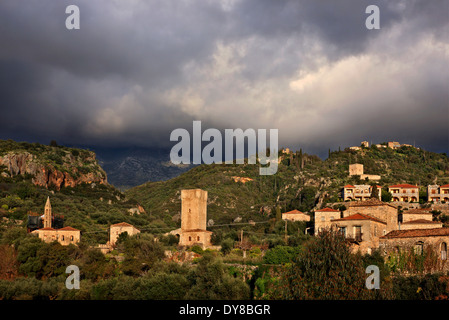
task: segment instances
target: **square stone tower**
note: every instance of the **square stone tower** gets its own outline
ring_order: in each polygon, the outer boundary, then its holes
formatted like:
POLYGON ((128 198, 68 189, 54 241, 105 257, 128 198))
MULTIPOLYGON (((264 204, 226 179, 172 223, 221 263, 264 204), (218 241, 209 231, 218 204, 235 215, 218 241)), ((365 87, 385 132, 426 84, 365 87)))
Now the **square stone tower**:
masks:
POLYGON ((364 164, 350 164, 349 167, 349 176, 358 175, 362 176, 364 172, 363 165, 364 164))
POLYGON ((206 230, 207 208, 207 191, 199 189, 191 189, 189 190, 181 190, 181 228, 183 231, 194 230, 206 230))
POLYGON ((175 233, 179 235, 179 245, 185 246, 200 245, 203 249, 211 247, 211 238, 212 232, 207 230, 206 231, 207 223, 206 225, 207 217, 207 191, 199 189, 192 189, 188 190, 181 190, 181 228, 175 233))

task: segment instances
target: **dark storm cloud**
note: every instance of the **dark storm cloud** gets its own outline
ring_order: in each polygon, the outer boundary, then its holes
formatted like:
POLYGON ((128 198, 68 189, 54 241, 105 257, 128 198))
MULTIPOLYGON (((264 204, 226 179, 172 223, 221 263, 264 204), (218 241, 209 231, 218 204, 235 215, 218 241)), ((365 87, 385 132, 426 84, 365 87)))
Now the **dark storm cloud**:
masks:
POLYGON ((169 134, 176 127, 190 128, 194 119, 203 121, 203 127, 232 128, 280 128, 280 145, 305 146, 315 152, 368 140, 375 142, 403 139, 444 151, 448 145, 448 33, 447 1, 357 1, 353 0, 327 1, 224 0, 218 1, 97 1, 3 0, 0 4, 0 95, 1 99, 0 138, 15 138, 33 141, 55 139, 64 143, 98 145, 170 145, 169 134), (381 30, 370 31, 365 28, 365 8, 370 4, 378 5, 381 12, 381 30), (81 29, 70 31, 65 28, 65 7, 71 4, 79 5, 81 13, 81 29))

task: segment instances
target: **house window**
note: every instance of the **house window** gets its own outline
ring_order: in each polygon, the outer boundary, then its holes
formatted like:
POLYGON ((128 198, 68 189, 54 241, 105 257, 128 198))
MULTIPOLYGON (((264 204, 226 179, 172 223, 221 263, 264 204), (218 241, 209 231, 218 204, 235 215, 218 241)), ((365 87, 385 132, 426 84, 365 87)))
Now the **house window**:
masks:
POLYGON ((346 227, 340 227, 339 231, 346 237, 346 227))
POLYGON ((189 241, 192 241, 191 236, 189 236, 189 241))
POLYGON ((198 235, 197 237, 197 241, 200 241, 200 237, 198 235))
POLYGON ((64 235, 61 236, 62 241, 66 240, 65 239, 64 235))
POLYGON ((423 247, 424 243, 421 241, 420 241, 416 243, 414 247, 414 253, 417 255, 422 255, 423 253, 423 247))
POLYGON ((441 245, 440 249, 441 251, 441 260, 447 260, 447 245, 444 241, 441 245))
POLYGON ((362 241, 362 230, 361 226, 354 226, 354 237, 356 241, 362 241))
POLYGON ((73 234, 70 238, 70 241, 73 241, 74 239, 73 234))

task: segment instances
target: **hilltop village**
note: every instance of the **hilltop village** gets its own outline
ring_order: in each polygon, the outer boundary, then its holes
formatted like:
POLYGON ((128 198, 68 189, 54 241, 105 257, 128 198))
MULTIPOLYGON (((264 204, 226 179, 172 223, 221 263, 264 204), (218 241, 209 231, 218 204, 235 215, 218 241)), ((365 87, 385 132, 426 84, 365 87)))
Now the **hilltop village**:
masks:
MULTIPOLYGON (((443 227, 443 223, 434 219, 434 211, 449 213, 449 185, 426 185, 427 197, 425 204, 419 203, 419 186, 410 184, 396 184, 387 186, 390 202, 381 201, 382 186, 372 183, 342 186, 340 198, 345 205, 336 209, 332 205, 314 209, 313 214, 304 213, 296 209, 282 213, 282 220, 294 222, 301 221, 308 224, 308 234, 317 235, 323 230, 328 229, 338 230, 344 235, 354 252, 369 253, 379 249, 385 255, 411 248, 416 251, 422 251, 424 247, 430 246, 439 252, 440 260, 446 260, 449 240, 449 228, 443 227)), ((203 249, 212 249, 219 250, 220 246, 212 245, 211 241, 212 231, 208 230, 207 221, 207 210, 208 192, 200 189, 181 190, 181 227, 166 233, 177 237, 179 249, 199 246, 203 249)), ((63 245, 76 244, 80 242, 82 231, 68 226, 64 226, 63 218, 52 214, 50 198, 48 198, 42 215, 31 213, 28 218, 28 231, 46 242, 56 241, 63 245)), ((129 223, 121 222, 109 226, 107 244, 98 244, 95 248, 106 254, 114 249, 120 234, 126 233, 130 236, 138 235, 141 231, 129 223)), ((365 174, 363 164, 353 163, 348 166, 348 176, 357 176, 364 181, 377 181, 381 179, 381 175, 365 174)), ((389 148, 394 149, 413 146, 396 142, 375 145, 379 148, 389 148)), ((245 183, 253 179, 242 177, 232 177, 235 182, 245 183)), ((368 141, 362 141, 360 147, 350 147, 351 151, 369 147, 368 141)), ((292 152, 288 149, 284 149, 280 152, 286 156, 292 152)))
MULTIPOLYGON (((279 173, 272 176, 259 176, 257 165, 204 165, 193 168, 181 176, 162 182, 152 182, 121 192, 108 183, 93 154, 65 147, 8 143, 9 148, 3 152, 0 179, 0 298, 13 299, 24 296, 93 299, 127 298, 180 299, 195 297, 199 299, 280 299, 297 285, 287 283, 284 275, 294 265, 303 283, 328 283, 332 287, 328 278, 313 278, 328 271, 311 272, 318 269, 334 270, 333 260, 353 261, 351 266, 344 264, 340 297, 348 299, 345 284, 351 277, 352 289, 364 287, 366 265, 376 265, 394 288, 409 296, 408 281, 415 281, 424 291, 415 295, 449 296, 449 291, 429 293, 422 283, 424 275, 435 276, 433 284, 440 283, 441 272, 448 272, 447 247, 449 240, 449 164, 447 156, 396 143, 385 143, 378 146, 363 142, 359 149, 330 152, 326 161, 301 151, 279 150, 279 173), (66 265, 80 266, 83 291, 69 293, 60 287, 66 265), (50 181, 46 187, 33 178, 35 171, 44 170, 50 175, 61 177, 61 181, 54 187, 50 181), (64 176, 78 177, 74 186, 65 186, 64 176), (45 294, 47 286, 53 287, 53 294, 45 294), (359 276, 353 276, 354 267, 359 276)), ((298 294, 305 297, 312 293, 304 287, 298 294)), ((326 298, 335 297, 331 291, 326 291, 326 298)), ((323 291, 316 291, 312 296, 321 297, 323 291)))
MULTIPOLYGON (((353 251, 370 254, 375 250, 379 250, 385 255, 398 253, 402 250, 412 250, 422 253, 424 248, 430 246, 439 253, 438 258, 442 261, 447 260, 447 248, 449 241, 449 228, 443 227, 443 223, 434 220, 432 211, 435 206, 440 210, 449 212, 449 185, 428 185, 427 205, 424 209, 417 203, 419 186, 407 184, 397 184, 388 187, 388 192, 392 195, 391 202, 383 202, 380 198, 381 186, 372 185, 345 185, 342 190, 342 197, 346 205, 344 210, 326 207, 315 210, 312 217, 296 209, 291 211, 282 213, 282 220, 294 222, 301 221, 313 224, 313 234, 317 235, 325 229, 332 229, 342 233, 349 243, 353 251)), ((213 232, 207 229, 207 204, 208 192, 200 189, 181 190, 181 227, 168 233, 177 237, 179 248, 186 248, 199 245, 202 249, 221 249, 211 244, 211 237, 213 232)), ((52 215, 50 199, 48 197, 42 217, 35 214, 29 216, 28 230, 46 242, 56 241, 63 245, 76 244, 80 241, 82 231, 64 225, 58 217, 52 215)), ((126 232, 130 237, 142 232, 127 222, 110 225, 109 232, 109 241, 105 244, 100 244, 96 247, 104 254, 113 250, 120 235, 126 232)), ((356 164, 349 166, 349 175, 363 175, 363 166, 356 164)))

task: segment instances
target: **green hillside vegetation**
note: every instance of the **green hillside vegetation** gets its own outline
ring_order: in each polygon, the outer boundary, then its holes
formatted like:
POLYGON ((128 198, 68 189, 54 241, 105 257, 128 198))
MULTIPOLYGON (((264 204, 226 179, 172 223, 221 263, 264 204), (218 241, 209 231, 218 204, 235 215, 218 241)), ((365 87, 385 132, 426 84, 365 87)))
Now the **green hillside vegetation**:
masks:
POLYGON ((313 209, 331 203, 343 202, 340 196, 342 187, 347 184, 374 184, 372 181, 362 181, 359 176, 348 177, 349 164, 356 163, 364 164, 364 173, 381 175, 382 179, 375 183, 382 186, 384 196, 389 185, 403 183, 416 184, 420 186, 421 202, 425 201, 426 188, 428 184, 449 184, 449 163, 447 155, 434 153, 409 147, 403 147, 399 149, 379 149, 375 146, 359 151, 348 150, 329 152, 329 157, 325 160, 306 154, 301 151, 287 155, 280 153, 282 159, 276 175, 268 176, 259 175, 259 165, 230 165, 222 164, 200 165, 173 179, 162 182, 150 182, 124 192, 129 197, 135 199, 149 212, 158 219, 159 225, 180 226, 177 217, 181 209, 180 189, 200 188, 208 191, 208 219, 212 219, 215 224, 228 224, 233 222, 236 217, 241 217, 243 223, 252 220, 258 222, 276 218, 276 211, 284 212, 295 209, 311 213, 313 209), (253 179, 245 183, 234 181, 233 177, 244 177, 253 179))
MULTIPOLYGON (((67 147, 58 145, 54 140, 49 145, 45 145, 37 143, 20 142, 16 142, 12 140, 0 140, 0 157, 12 152, 16 154, 27 153, 34 155, 36 158, 36 162, 45 165, 50 165, 62 172, 68 172, 74 179, 78 178, 80 174, 95 173, 105 175, 104 171, 98 163, 94 152, 87 150, 67 147)), ((4 166, 0 168, 0 172, 8 172, 4 166)))
MULTIPOLYGON (((137 206, 137 201, 125 197, 125 195, 111 185, 94 183, 83 183, 73 187, 66 187, 57 192, 52 186, 46 188, 32 184, 33 174, 24 174, 14 176, 0 175, 0 220, 6 218, 0 225, 0 233, 12 225, 18 225, 26 229, 28 213, 32 212, 42 214, 47 197, 50 197, 53 214, 64 215, 64 225, 82 230, 82 241, 90 244, 105 243, 108 239, 107 229, 112 224, 124 221, 132 224, 139 228, 145 228, 151 226, 151 217, 147 215, 131 215, 128 210, 137 206)), ((102 170, 95 159, 95 153, 91 151, 52 145, 48 146, 35 143, 20 143, 9 140, 0 142, 0 156, 12 152, 18 154, 27 152, 36 156, 36 161, 41 163, 45 162, 52 166, 63 168, 70 171, 70 165, 77 165, 79 169, 85 168, 85 173, 92 171, 102 170), (76 160, 70 161, 66 160, 71 156, 76 160)))
MULTIPOLYGON (((309 213, 315 208, 331 203, 341 206, 345 204, 339 197, 341 187, 347 184, 367 183, 358 177, 348 177, 348 164, 363 163, 366 174, 381 174, 382 180, 376 183, 384 186, 400 183, 415 183, 421 185, 421 192, 428 183, 449 184, 449 164, 446 154, 438 154, 412 148, 394 150, 371 147, 357 152, 349 150, 330 152, 327 160, 300 151, 288 155, 280 153, 282 158, 276 176, 259 176, 259 165, 200 165, 173 179, 163 182, 150 182, 123 193, 108 184, 85 183, 56 190, 37 186, 32 183, 32 175, 0 176, 0 299, 280 299, 304 298, 295 290, 298 277, 306 277, 309 281, 308 287, 313 288, 321 285, 323 273, 327 274, 331 271, 346 277, 345 270, 335 270, 315 259, 317 253, 336 254, 344 261, 365 266, 372 264, 380 266, 383 280, 387 281, 386 291, 374 296, 366 292, 354 298, 380 299, 401 298, 425 299, 449 296, 447 289, 447 278, 422 274, 412 277, 390 277, 394 272, 378 253, 361 257, 349 254, 347 246, 337 237, 325 234, 314 238, 305 234, 306 228, 313 227, 311 222, 286 222, 281 220, 281 213, 294 209, 309 213), (167 261, 164 251, 178 252, 177 237, 162 235, 180 226, 180 190, 198 187, 208 191, 208 219, 214 220, 208 228, 213 231, 212 243, 221 246, 221 250, 202 250, 199 246, 188 249, 197 255, 192 262, 182 264, 167 261), (82 230, 80 246, 69 245, 65 247, 56 242, 46 243, 26 232, 27 214, 31 211, 42 214, 47 196, 51 199, 53 213, 64 215, 65 225, 82 230), (105 256, 91 247, 107 241, 109 225, 123 221, 132 224, 142 231, 139 235, 131 237, 120 235, 117 247, 105 256), (70 264, 78 265, 81 271, 81 290, 65 290, 65 267, 70 264), (127 210, 142 205, 146 212, 133 215, 127 210), (248 178, 244 182, 234 181, 235 177, 248 178), (329 253, 329 240, 335 250, 329 253)), ((53 145, 49 146, 9 142, 2 145, 2 153, 27 151, 52 165, 57 162, 55 155, 61 150, 67 155, 61 157, 65 166, 68 152, 76 159, 85 155, 87 163, 96 156, 93 152, 53 145)), ((337 278, 341 290, 325 297, 339 297, 359 286, 364 273, 361 267, 353 284, 337 278)), ((320 297, 321 291, 305 292, 310 297, 320 297)))

